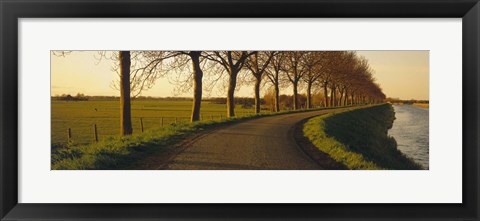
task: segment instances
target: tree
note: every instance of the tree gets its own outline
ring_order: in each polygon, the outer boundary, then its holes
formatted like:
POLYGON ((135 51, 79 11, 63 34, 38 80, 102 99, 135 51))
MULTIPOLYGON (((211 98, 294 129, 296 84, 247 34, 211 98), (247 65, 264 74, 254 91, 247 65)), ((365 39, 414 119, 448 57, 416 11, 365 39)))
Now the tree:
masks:
POLYGON ((335 102, 336 106, 342 106, 342 102, 344 97, 347 90, 349 86, 353 79, 352 78, 355 70, 354 69, 358 62, 358 59, 355 52, 342 52, 339 57, 337 61, 337 70, 335 75, 334 80, 336 87, 337 93, 340 97, 335 102))
POLYGON ((216 62, 221 65, 228 74, 229 75, 229 79, 227 93, 227 117, 235 117, 234 105, 235 107, 234 97, 234 93, 236 88, 237 82, 237 78, 238 74, 243 67, 245 63, 247 58, 252 55, 258 53, 254 51, 252 52, 242 51, 212 51, 207 54, 206 58, 212 61, 216 62))
POLYGON ((112 82, 112 88, 116 89, 120 91, 120 136, 129 135, 133 133, 133 130, 131 122, 131 97, 137 97, 144 91, 150 89, 155 84, 156 80, 163 76, 164 71, 162 67, 163 62, 169 58, 173 57, 177 54, 175 53, 164 51, 99 51, 97 59, 100 63, 103 59, 112 60, 114 63, 112 69, 114 71, 118 74, 120 80, 112 82))
POLYGON ((264 94, 263 99, 265 101, 265 105, 267 106, 270 111, 275 111, 275 93, 275 89, 274 91, 273 86, 272 86, 268 88, 264 94))
MULTIPOLYGON (((117 53, 113 53, 109 56, 105 55, 108 53, 105 51, 101 51, 97 54, 101 55, 98 59, 99 63, 103 58, 110 58, 118 63, 112 68, 119 74, 119 85, 118 89, 120 90, 120 135, 129 135, 133 133, 132 125, 131 120, 131 78, 131 51, 120 51, 117 53)), ((53 54, 57 56, 61 56, 64 57, 72 53, 71 51, 54 51, 53 54)))
POLYGON ((294 110, 298 110, 299 108, 298 95, 298 85, 301 78, 302 78, 306 71, 304 64, 305 52, 299 51, 288 51, 290 52, 285 52, 286 54, 286 71, 287 69, 286 75, 288 80, 292 83, 293 89, 293 104, 294 110))
POLYGON ((271 60, 274 55, 274 52, 259 52, 257 53, 256 53, 251 56, 246 60, 245 65, 251 72, 255 80, 254 90, 255 108, 255 113, 258 114, 260 113, 260 86, 265 72, 271 60))
MULTIPOLYGON (((137 97, 144 91, 150 89, 155 84, 156 80, 163 76, 164 71, 162 67, 163 62, 169 58, 176 56, 176 53, 165 51, 136 51, 132 52, 128 51, 118 51, 119 60, 119 66, 114 65, 113 70, 118 69, 117 73, 119 73, 120 107, 121 119, 120 117, 121 129, 120 135, 129 135, 133 133, 133 130, 131 122, 131 97, 137 97)), ((112 87, 119 89, 115 81, 112 87)), ((106 58, 107 56, 101 52, 101 57, 106 58)), ((114 56, 115 52, 112 53, 114 56)))
POLYGON ((322 71, 318 73, 320 74, 317 82, 318 82, 319 87, 323 89, 324 106, 327 107, 335 106, 334 102, 335 96, 335 88, 336 75, 338 74, 338 70, 340 65, 339 62, 341 58, 343 51, 327 51, 323 52, 322 71), (328 93, 330 88, 330 96, 328 93))
POLYGON ((279 112, 280 110, 279 89, 281 82, 281 78, 280 73, 285 70, 284 64, 286 56, 285 57, 285 52, 276 52, 274 56, 272 58, 268 69, 266 69, 266 75, 267 77, 273 85, 275 94, 274 97, 275 112, 279 112))
POLYGON ((190 56, 192 63, 192 68, 194 83, 194 92, 192 109, 191 120, 192 122, 200 120, 200 112, 202 96, 202 84, 203 72, 200 66, 200 57, 202 52, 200 51, 191 51, 187 54, 190 56))
POLYGON ((191 122, 199 121, 201 114, 201 107, 203 88, 203 75, 204 73, 202 69, 201 64, 203 60, 203 51, 180 51, 176 52, 171 52, 173 59, 170 63, 171 68, 174 72, 173 75, 177 76, 175 83, 178 89, 183 92, 189 91, 193 87, 193 96, 191 117, 190 118, 191 122), (189 73, 186 77, 182 74, 185 67, 189 66, 191 64, 190 68, 189 73))
POLYGON ((324 52, 305 52, 305 56, 303 64, 305 67, 305 75, 303 79, 305 83, 307 86, 307 108, 309 109, 313 107, 312 102, 312 87, 315 82, 320 78, 322 73, 324 70, 325 64, 321 62, 324 61, 324 55, 323 57, 324 52))
POLYGON ((344 91, 345 92, 343 104, 346 105, 353 105, 354 98, 355 92, 355 86, 361 84, 362 81, 365 80, 364 77, 365 73, 369 72, 370 66, 369 68, 368 60, 362 57, 358 58, 359 57, 355 57, 354 62, 349 73, 344 76, 349 81, 345 81, 343 85, 344 91), (348 101, 350 95, 350 104, 348 101))
POLYGON ((129 135, 133 133, 131 118, 131 113, 130 92, 130 74, 131 56, 130 51, 119 51, 120 73, 120 135, 129 135))
MULTIPOLYGON (((165 76, 168 71, 168 65, 165 65, 169 59, 178 56, 181 52, 171 51, 132 51, 131 62, 131 95, 133 98, 140 96, 142 92, 146 91, 152 88, 155 84, 158 79, 165 76)), ((116 82, 114 82, 113 87, 116 88, 116 82)), ((117 67, 113 67, 114 70, 117 67)))
POLYGON ((329 82, 330 90, 330 95, 329 100, 330 106, 334 107, 337 106, 337 95, 338 83, 342 81, 339 77, 340 73, 342 69, 343 61, 345 52, 343 51, 340 51, 336 52, 332 52, 331 62, 330 63, 330 73, 331 73, 329 82))

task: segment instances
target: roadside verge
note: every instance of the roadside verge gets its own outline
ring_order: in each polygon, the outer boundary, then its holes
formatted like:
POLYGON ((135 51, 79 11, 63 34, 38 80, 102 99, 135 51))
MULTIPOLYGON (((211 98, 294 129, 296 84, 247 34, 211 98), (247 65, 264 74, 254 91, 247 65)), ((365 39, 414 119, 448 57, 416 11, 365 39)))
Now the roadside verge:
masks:
POLYGON ((392 169, 402 170, 408 170, 421 169, 421 166, 410 159, 398 150, 396 142, 393 137, 388 136, 388 130, 392 127, 395 116, 393 109, 390 104, 383 104, 368 107, 318 116, 309 119, 299 126, 297 130, 302 132, 297 139, 302 148, 314 159, 325 161, 326 165, 331 165, 333 169, 338 169, 337 165, 329 162, 333 160, 349 169, 372 170, 392 169))

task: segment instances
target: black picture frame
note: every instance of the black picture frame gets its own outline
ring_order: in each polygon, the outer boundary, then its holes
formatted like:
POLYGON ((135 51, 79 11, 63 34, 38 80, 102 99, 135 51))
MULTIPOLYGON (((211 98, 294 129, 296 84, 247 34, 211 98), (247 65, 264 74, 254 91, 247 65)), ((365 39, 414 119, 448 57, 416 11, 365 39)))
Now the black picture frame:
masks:
POLYGON ((1 220, 91 220, 95 219, 128 220, 168 220, 206 219, 231 220, 235 219, 264 220, 278 219, 315 220, 479 220, 479 150, 478 134, 479 58, 480 5, 477 0, 289 0, 244 0, 145 0, 141 1, 129 0, 110 1, 78 0, 0 0, 1 35, 0 40, 0 65, 1 69, 0 80, 0 151, 1 155, 0 212, 1 220), (212 17, 216 18, 235 17, 272 17, 350 17, 389 18, 393 17, 418 18, 436 18, 453 17, 462 18, 463 52, 463 72, 462 76, 463 92, 463 203, 459 204, 26 204, 18 203, 18 77, 18 18, 46 18, 98 18, 171 17, 212 17))

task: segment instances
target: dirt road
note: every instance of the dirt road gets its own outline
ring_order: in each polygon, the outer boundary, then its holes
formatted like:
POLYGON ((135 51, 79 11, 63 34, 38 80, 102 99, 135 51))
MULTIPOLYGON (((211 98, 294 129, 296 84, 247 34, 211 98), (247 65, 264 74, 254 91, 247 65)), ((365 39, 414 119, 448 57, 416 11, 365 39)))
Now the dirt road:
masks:
POLYGON ((337 109, 288 114, 254 119, 231 125, 215 130, 203 135, 187 145, 182 152, 177 155, 159 169, 186 170, 246 170, 257 169, 290 170, 323 169, 300 149, 296 143, 293 135, 295 124, 304 119, 338 110, 337 109))

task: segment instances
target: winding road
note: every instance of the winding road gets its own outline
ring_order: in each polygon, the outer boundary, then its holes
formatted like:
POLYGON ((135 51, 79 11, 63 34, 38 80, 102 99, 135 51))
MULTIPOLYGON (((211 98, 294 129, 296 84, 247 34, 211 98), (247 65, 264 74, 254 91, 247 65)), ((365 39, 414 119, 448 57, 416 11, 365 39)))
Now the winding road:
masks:
POLYGON ((159 169, 182 170, 253 170, 257 169, 270 170, 295 170, 322 169, 320 165, 310 158, 296 143, 293 134, 295 126, 297 123, 307 118, 340 110, 338 109, 330 109, 307 112, 278 115, 254 119, 242 122, 217 129, 201 135, 191 142, 187 143, 182 152, 178 153, 159 169))

